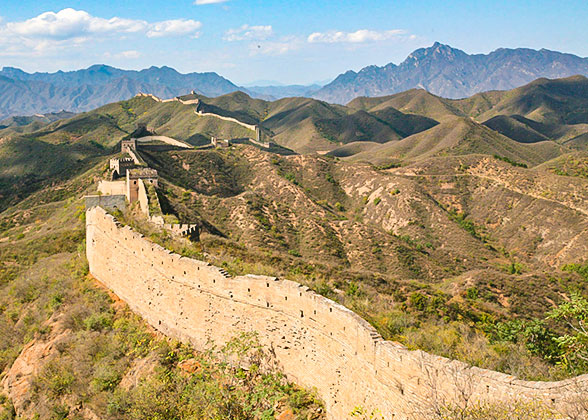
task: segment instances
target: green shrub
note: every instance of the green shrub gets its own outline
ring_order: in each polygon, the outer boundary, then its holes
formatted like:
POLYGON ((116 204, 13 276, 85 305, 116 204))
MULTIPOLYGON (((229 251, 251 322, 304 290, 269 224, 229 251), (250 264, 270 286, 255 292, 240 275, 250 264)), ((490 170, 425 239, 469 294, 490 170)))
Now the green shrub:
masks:
POLYGON ((525 168, 529 168, 527 164, 514 161, 511 159, 507 157, 494 154, 494 158, 508 163, 512 165, 513 166, 525 168))
POLYGON ((86 330, 100 331, 101 330, 106 329, 111 327, 113 323, 112 314, 110 313, 92 313, 89 317, 85 318, 83 322, 86 330))
POLYGON ((96 369, 93 376, 92 381, 92 386, 99 391, 113 391, 119 383, 122 378, 122 373, 116 365, 107 363, 101 363, 96 369))
POLYGON ((581 276, 587 281, 588 281, 588 263, 584 264, 585 265, 575 263, 573 264, 567 264, 562 267, 562 270, 568 272, 573 272, 577 273, 581 276))
POLYGON ((466 297, 469 299, 474 300, 478 298, 479 296, 479 290, 475 287, 471 287, 466 290, 466 297))
POLYGON ((437 418, 440 420, 534 420, 551 420, 559 417, 555 412, 539 402, 513 401, 514 402, 492 403, 485 402, 472 404, 465 408, 457 405, 446 405, 442 407, 441 412, 438 416, 431 418, 437 418))
POLYGON ((411 306, 416 309, 420 311, 424 311, 427 308, 429 299, 428 298, 428 297, 419 292, 413 292, 409 297, 409 301, 411 306))
POLYGON ((43 394, 48 393, 53 396, 57 397, 66 394, 70 392, 72 387, 76 380, 74 373, 70 364, 62 361, 49 361, 43 368, 39 376, 38 375, 34 384, 34 388, 37 394, 43 394))
POLYGON ((360 286, 355 282, 351 282, 347 284, 346 295, 351 296, 358 296, 360 293, 360 286))

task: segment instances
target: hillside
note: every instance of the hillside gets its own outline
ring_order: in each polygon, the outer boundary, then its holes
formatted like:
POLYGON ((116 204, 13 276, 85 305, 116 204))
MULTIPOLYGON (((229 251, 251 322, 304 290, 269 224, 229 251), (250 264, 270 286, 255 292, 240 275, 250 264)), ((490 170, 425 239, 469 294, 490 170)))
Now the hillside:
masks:
POLYGON ((336 79, 313 94, 315 98, 334 103, 346 103, 357 97, 364 96, 374 97, 388 95, 416 88, 422 88, 436 95, 448 98, 463 98, 482 92, 493 90, 506 90, 516 88, 539 78, 561 78, 576 75, 588 75, 588 59, 543 49, 539 51, 525 48, 509 49, 501 48, 486 55, 482 54, 470 55, 458 49, 436 42, 432 47, 417 49, 398 65, 390 63, 382 67, 368 66, 358 72, 350 71, 340 75, 336 79))
MULTIPOLYGON (((582 144, 581 113, 538 121, 531 105, 525 115, 499 115, 482 122, 472 114, 485 115, 497 104, 532 96, 532 88, 453 101, 415 90, 386 98, 361 98, 346 107, 306 98, 263 101, 238 92, 212 98, 193 93, 182 100, 200 99, 203 111, 263 126, 277 143, 303 154, 285 156, 245 144, 223 149, 174 150, 153 148, 140 151, 142 159, 160 174, 160 187, 156 192, 164 213, 200 227, 200 240, 174 242, 168 235, 148 227, 133 211, 118 216, 149 238, 186 255, 197 256, 236 275, 254 273, 295 280, 359 313, 387 340, 528 379, 559 379, 588 371, 584 363, 562 364, 569 355, 549 341, 569 330, 544 317, 573 291, 587 292, 584 270, 588 253, 588 187, 585 152, 569 148, 568 143, 582 144), (317 149, 341 157, 319 156, 317 149), (529 334, 539 328, 544 339, 529 334)), ((132 418, 138 412, 157 412, 163 405, 177 411, 182 389, 194 393, 203 372, 216 380, 203 397, 221 411, 227 398, 240 407, 250 407, 261 393, 271 396, 273 415, 289 409, 296 418, 321 418, 320 403, 306 391, 267 377, 226 370, 227 365, 174 343, 170 349, 122 304, 100 292, 87 276, 83 256, 82 195, 95 191, 98 180, 108 178, 108 158, 117 155, 119 141, 141 128, 198 146, 208 144, 210 137, 233 138, 252 136, 253 132, 234 122, 196 114, 194 104, 139 96, 57 121, 36 121, 0 130, 0 234, 2 306, 11 317, 2 317, 0 329, 17 333, 2 334, 0 364, 6 382, 25 384, 4 392, 19 414, 90 410, 101 418, 132 418), (26 371, 27 362, 44 367, 37 372, 26 371)), ((561 98, 574 95, 581 106, 582 94, 556 90, 561 98)), ((551 84, 542 84, 548 98, 551 84)))
POLYGON ((368 150, 353 156, 353 161, 368 161, 380 165, 392 160, 408 162, 437 156, 478 154, 496 155, 531 166, 550 160, 566 150, 552 141, 546 141, 532 145, 526 145, 513 140, 467 118, 461 117, 453 117, 426 131, 408 137, 397 142, 388 143, 368 150))
POLYGON ((182 96, 180 101, 162 101, 150 96, 136 96, 129 100, 111 104, 61 120, 49 121, 70 114, 58 114, 42 117, 11 119, 0 133, 3 140, 0 144, 1 173, 0 190, 7 204, 23 198, 11 188, 11 184, 27 185, 30 193, 44 185, 47 175, 66 174, 77 165, 83 168, 90 156, 109 154, 122 137, 131 135, 139 126, 145 126, 149 132, 185 141, 196 146, 208 145, 211 137, 224 138, 249 138, 255 135, 253 131, 238 124, 211 116, 196 115, 193 101, 198 98, 200 111, 230 118, 252 125, 262 124, 263 138, 298 153, 327 152, 335 156, 356 161, 366 161, 381 165, 408 163, 436 156, 483 154, 495 156, 532 167, 576 150, 586 150, 588 126, 581 110, 586 107, 586 78, 570 78, 551 81, 541 80, 511 91, 482 93, 462 100, 452 100, 439 97, 422 90, 413 90, 382 98, 357 98, 346 107, 306 98, 287 98, 271 102, 253 98, 240 91, 212 98, 196 94, 182 96), (56 164, 48 150, 63 150, 63 165, 56 164), (29 153, 23 163, 15 150, 29 153), (556 103, 570 103, 556 108, 556 103))
POLYGON ((581 76, 577 76, 555 80, 540 79, 521 87, 500 95, 498 100, 488 111, 481 113, 480 118, 486 119, 495 115, 503 114, 512 115, 519 115, 535 121, 547 124, 579 124, 588 122, 588 113, 586 109, 588 102, 588 78, 581 76))
POLYGON ((180 96, 187 104, 176 101, 160 101, 148 96, 137 96, 127 101, 110 104, 76 116, 44 125, 31 123, 16 129, 12 127, 5 128, 4 135, 22 134, 54 143, 82 140, 95 140, 108 147, 114 145, 120 138, 133 132, 142 123, 153 132, 186 141, 197 146, 209 143, 210 137, 225 138, 247 138, 255 135, 252 131, 235 123, 208 116, 195 115, 196 106, 188 102, 196 99, 200 100, 199 108, 202 112, 234 118, 241 122, 253 125, 260 124, 274 142, 300 153, 334 149, 339 145, 355 141, 375 141, 381 143, 402 138, 413 133, 424 130, 436 124, 434 120, 389 109, 373 114, 306 98, 289 98, 271 102, 252 98, 241 91, 213 98, 195 94, 180 96))
MULTIPOLYGON (((236 275, 250 272, 294 279, 348 306, 370 320, 386 338, 397 339, 405 343, 484 366, 536 378, 556 372, 553 367, 512 346, 511 350, 524 359, 505 361, 482 331, 496 320, 525 319, 543 314, 568 286, 584 288, 581 278, 561 273, 560 268, 573 262, 583 262, 588 249, 587 181, 580 176, 559 175, 553 170, 524 168, 484 154, 424 158, 412 164, 384 171, 365 164, 344 162, 330 157, 306 156, 278 157, 244 145, 233 150, 145 152, 145 160, 165 178, 160 197, 165 212, 177 215, 182 222, 198 220, 203 229, 200 246, 210 255, 210 261, 236 275), (433 334, 458 334, 450 348, 424 339, 433 334), (444 325, 446 319, 470 319, 481 328, 464 331, 457 320, 444 325), (474 338, 484 345, 483 355, 470 353, 465 348, 474 338), (422 295, 428 309, 420 309, 413 300, 422 295), (534 299, 528 299, 527 281, 534 283, 534 299), (567 279, 561 283, 547 281, 553 276, 567 279)), ((512 153, 527 149, 526 144, 512 153)), ((481 125, 472 129, 489 130, 481 125)))
MULTIPOLYGON (((425 130, 412 141, 406 141, 399 145, 389 144, 384 147, 374 148, 374 153, 379 153, 378 158, 381 162, 383 156, 393 156, 398 159, 405 155, 414 159, 421 150, 431 156, 431 148, 446 148, 447 134, 458 119, 470 119, 475 123, 481 123, 492 130, 477 129, 479 139, 486 137, 485 141, 495 143, 496 148, 506 138, 517 143, 537 143, 536 151, 543 149, 535 158, 525 157, 522 161, 540 163, 555 156, 549 153, 566 153, 572 150, 585 150, 586 144, 585 140, 588 129, 587 119, 582 110, 586 108, 588 99, 588 79, 578 76, 562 79, 551 80, 540 79, 529 84, 509 91, 493 91, 477 94, 469 98, 454 100, 440 97, 423 90, 415 89, 389 96, 376 98, 361 97, 355 99, 347 105, 351 108, 366 111, 376 115, 387 109, 397 110, 410 115, 416 115, 432 118, 443 123, 445 129, 440 132, 441 128, 425 130), (548 142, 554 142, 565 147, 559 149, 548 142), (415 142, 423 145, 411 151, 415 142)), ((473 153, 488 153, 489 149, 479 144, 468 149, 473 153)), ((460 130, 452 132, 450 137, 455 140, 469 131, 460 130)), ((503 153, 510 159, 515 159, 515 155, 524 156, 526 152, 518 151, 513 153, 503 153)), ((364 153, 360 158, 370 160, 369 151, 364 148, 364 153)), ((493 153, 500 154, 500 150, 496 149, 493 153)), ((517 147, 512 145, 507 148, 517 147)))
MULTIPOLYGON (((52 419, 58 418, 146 420, 153 416, 185 418, 196 413, 199 419, 233 418, 242 420, 256 418, 259 412, 277 416, 285 413, 294 419, 324 419, 324 408, 314 394, 282 379, 279 371, 266 369, 271 356, 257 347, 255 337, 237 337, 227 346, 206 352, 196 352, 191 346, 170 340, 156 331, 89 275, 85 252, 84 205, 82 196, 96 190, 96 181, 105 175, 106 159, 102 158, 85 170, 73 169, 67 177, 47 175, 49 185, 6 210, 0 209, 0 305, 3 309, 0 319, 0 362, 1 382, 0 417, 52 419), (230 357, 237 357, 248 365, 248 370, 228 367, 225 359, 230 357), (257 362, 262 371, 250 371, 257 362)), ((63 150, 46 150, 46 156, 54 162, 63 155, 63 150)), ((20 185, 13 185, 19 194, 20 185)))

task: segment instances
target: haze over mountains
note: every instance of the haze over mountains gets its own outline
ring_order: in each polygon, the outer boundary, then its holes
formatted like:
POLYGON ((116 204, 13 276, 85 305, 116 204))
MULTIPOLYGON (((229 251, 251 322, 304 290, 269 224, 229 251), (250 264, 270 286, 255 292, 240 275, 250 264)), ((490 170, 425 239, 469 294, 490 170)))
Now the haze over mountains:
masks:
POLYGON ((104 65, 95 65, 86 69, 68 72, 44 73, 28 73, 12 67, 4 67, 0 72, 0 118, 21 115, 42 114, 61 111, 82 112, 110 103, 130 98, 140 92, 150 93, 162 98, 169 98, 186 94, 192 91, 210 97, 218 96, 240 90, 254 97, 271 100, 295 96, 311 97, 333 103, 344 104, 359 96, 380 96, 393 94, 415 88, 420 88, 445 98, 460 98, 491 90, 506 90, 521 86, 541 77, 560 78, 575 75, 588 75, 588 59, 569 54, 545 50, 519 49, 499 49, 489 54, 470 54, 436 42, 432 47, 415 50, 405 61, 398 65, 391 63, 383 67, 369 66, 358 72, 347 71, 322 88, 317 85, 305 86, 297 85, 240 87, 216 73, 196 73, 182 74, 169 67, 152 67, 139 71, 123 70, 104 65))
POLYGON ((194 91, 209 96, 217 96, 239 90, 238 86, 215 73, 194 73, 182 74, 169 67, 152 67, 139 71, 123 70, 104 65, 95 65, 86 69, 68 72, 44 73, 27 73, 17 68, 5 67, 0 71, 0 118, 15 115, 42 114, 64 110, 76 112, 87 111, 112 102, 128 99, 140 92, 150 93, 163 98, 169 98, 194 91))
POLYGON ((575 75, 588 75, 588 59, 544 49, 536 50, 524 48, 510 49, 501 48, 488 54, 476 54, 470 55, 460 50, 437 42, 431 47, 418 49, 411 54, 399 65, 390 63, 382 67, 368 66, 358 72, 350 71, 340 75, 333 81, 314 94, 313 97, 333 103, 346 103, 359 96, 380 96, 393 94, 415 88, 422 88, 434 94, 448 98, 464 98, 480 92, 492 90, 506 90, 518 87, 541 77, 560 78, 575 75))

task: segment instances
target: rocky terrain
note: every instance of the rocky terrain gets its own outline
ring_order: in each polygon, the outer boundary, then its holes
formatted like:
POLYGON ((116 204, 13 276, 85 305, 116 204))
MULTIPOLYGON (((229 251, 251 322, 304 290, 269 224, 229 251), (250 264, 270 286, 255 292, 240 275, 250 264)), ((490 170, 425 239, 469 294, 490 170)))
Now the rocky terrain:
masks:
POLYGON ((502 48, 487 54, 468 54, 456 48, 436 42, 431 47, 418 49, 412 53, 399 65, 390 63, 382 67, 368 66, 358 72, 350 71, 340 75, 331 82, 313 94, 315 98, 334 103, 346 103, 357 97, 364 96, 374 97, 388 95, 416 88, 424 89, 434 94, 448 98, 463 98, 482 92, 493 90, 509 90, 528 83, 540 77, 559 78, 577 75, 588 75, 588 59, 569 54, 542 49, 538 51, 524 48, 510 49, 502 48))

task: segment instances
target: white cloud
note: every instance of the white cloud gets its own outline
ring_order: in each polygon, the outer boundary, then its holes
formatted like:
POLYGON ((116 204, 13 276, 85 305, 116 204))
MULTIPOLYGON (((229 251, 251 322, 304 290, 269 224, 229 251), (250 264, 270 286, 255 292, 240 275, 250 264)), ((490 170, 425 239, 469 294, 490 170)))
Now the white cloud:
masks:
POLYGON ((245 24, 238 28, 234 29, 229 29, 225 34, 224 39, 228 41, 258 40, 265 40, 273 35, 273 30, 271 25, 261 26, 252 26, 245 24))
POLYGON ((24 37, 29 38, 40 38, 60 40, 83 37, 90 34, 94 34, 110 32, 121 33, 130 33, 143 31, 148 26, 147 22, 140 20, 123 19, 116 17, 109 19, 105 19, 92 16, 85 11, 68 8, 57 12, 45 12, 33 18, 20 22, 8 22, 0 28, 0 34, 24 37))
POLYGON ((195 0, 194 3, 195 5, 199 5, 216 4, 223 3, 229 0, 195 0))
POLYGON ((141 57, 142 56, 141 52, 134 50, 129 50, 125 51, 122 51, 117 53, 105 52, 104 55, 105 58, 129 59, 136 59, 141 57))
POLYGON ((195 39, 200 35, 198 31, 202 26, 200 22, 190 19, 178 19, 155 22, 149 22, 142 20, 114 17, 109 19, 93 16, 85 11, 68 8, 55 12, 46 12, 27 20, 14 22, 0 22, 0 56, 26 56, 45 55, 79 47, 92 41, 103 39, 124 39, 130 36, 144 36, 152 38, 190 36, 195 39))
POLYGON ((290 36, 288 37, 282 37, 281 39, 274 41, 256 42, 249 44, 249 49, 250 55, 257 55, 261 54, 266 55, 282 55, 292 51, 297 50, 303 45, 303 41, 299 37, 290 36))
POLYGON ((0 49, 7 51, 35 54, 40 54, 65 48, 78 47, 93 39, 102 38, 121 38, 131 35, 141 35, 153 38, 171 36, 184 36, 199 37, 198 31, 202 25, 199 21, 188 19, 181 19, 153 22, 115 17, 109 19, 93 16, 85 11, 68 8, 55 12, 46 12, 27 20, 23 21, 0 23, 0 49))
POLYGON ((309 35, 307 39, 308 43, 360 43, 382 41, 388 40, 402 36, 407 33, 403 30, 398 29, 382 31, 376 31, 363 29, 353 32, 333 31, 321 33, 322 32, 316 32, 309 35))
POLYGON ((154 23, 150 25, 150 28, 147 32, 147 36, 151 38, 169 36, 185 36, 190 35, 195 38, 199 36, 198 30, 202 26, 201 22, 190 19, 177 19, 175 20, 170 20, 154 23))
POLYGON ((132 59, 136 59, 140 57, 141 55, 142 54, 138 51, 134 50, 130 50, 126 51, 123 51, 117 54, 116 55, 117 58, 132 59))

